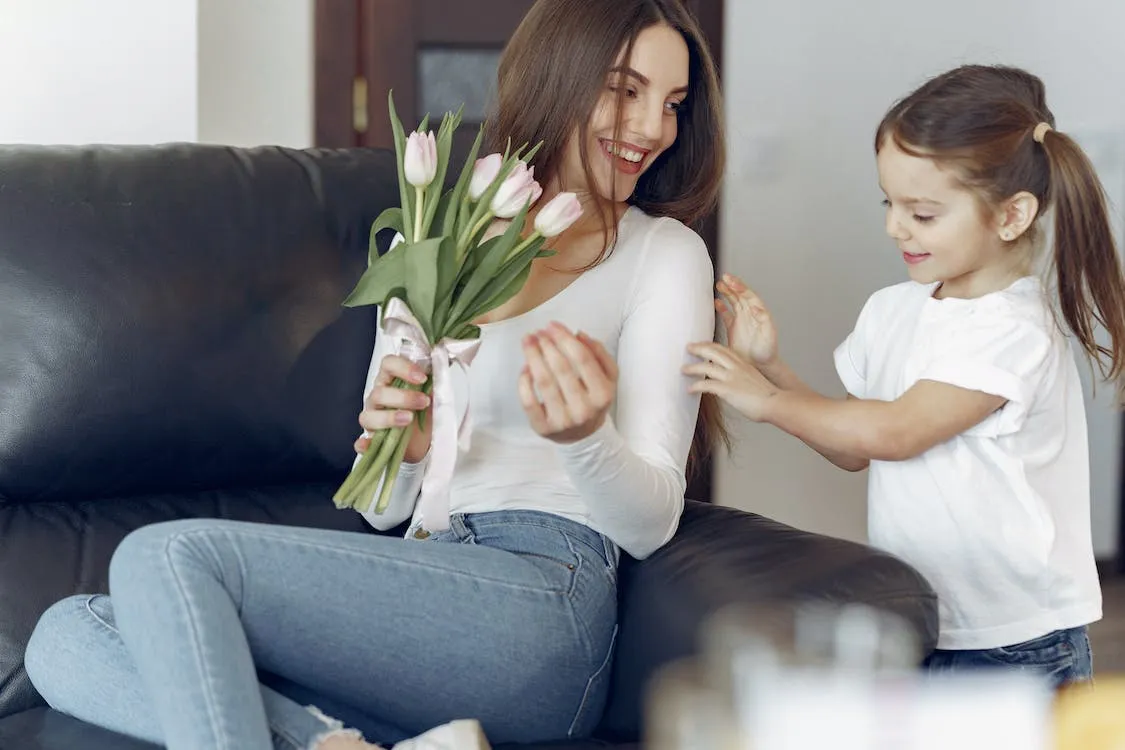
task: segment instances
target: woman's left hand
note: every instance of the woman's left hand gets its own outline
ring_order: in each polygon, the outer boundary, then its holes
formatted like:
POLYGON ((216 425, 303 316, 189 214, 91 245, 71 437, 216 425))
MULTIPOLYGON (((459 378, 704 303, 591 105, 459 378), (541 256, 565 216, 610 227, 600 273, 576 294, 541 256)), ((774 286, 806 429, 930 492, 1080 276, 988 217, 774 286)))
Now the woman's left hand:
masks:
POLYGON ((602 426, 615 397, 618 375, 617 365, 603 345, 582 333, 575 334, 555 321, 545 329, 524 337, 523 345, 526 362, 519 379, 519 393, 522 405, 534 430, 542 436, 559 443, 575 442, 590 435, 602 426))
POLYGON ((728 347, 713 341, 688 345, 688 352, 702 360, 685 366, 682 372, 700 378, 692 383, 690 390, 696 393, 711 393, 721 398, 749 419, 756 422, 767 421, 770 401, 779 391, 753 364, 741 357, 728 347))

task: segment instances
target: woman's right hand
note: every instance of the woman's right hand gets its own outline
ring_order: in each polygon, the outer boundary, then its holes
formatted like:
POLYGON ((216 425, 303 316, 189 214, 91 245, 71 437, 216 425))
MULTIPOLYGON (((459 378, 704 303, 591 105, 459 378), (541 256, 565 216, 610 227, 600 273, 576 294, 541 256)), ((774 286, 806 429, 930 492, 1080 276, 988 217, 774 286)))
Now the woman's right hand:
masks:
MULTIPOLYGON (((364 407, 359 416, 359 422, 365 431, 373 432, 387 428, 403 427, 415 418, 417 411, 427 410, 424 430, 415 425, 404 453, 404 461, 408 463, 419 463, 429 451, 432 432, 432 417, 431 400, 425 393, 407 388, 395 388, 392 383, 396 378, 419 386, 426 381, 426 374, 416 365, 401 356, 387 355, 382 360, 372 388, 365 401, 364 407)), ((370 437, 362 436, 354 442, 357 453, 363 454, 370 444, 370 437)))
POLYGON ((778 352, 777 333, 771 315, 760 298, 739 278, 731 274, 723 274, 722 278, 715 286, 721 297, 715 300, 715 305, 725 328, 728 345, 735 353, 759 367, 767 367, 776 361, 778 352))

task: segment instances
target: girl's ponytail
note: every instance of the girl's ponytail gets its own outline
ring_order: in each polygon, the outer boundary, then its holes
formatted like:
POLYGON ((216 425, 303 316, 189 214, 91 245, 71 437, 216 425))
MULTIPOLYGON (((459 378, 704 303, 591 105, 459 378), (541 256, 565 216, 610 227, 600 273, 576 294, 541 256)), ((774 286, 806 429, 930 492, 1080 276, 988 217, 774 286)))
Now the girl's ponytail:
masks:
POLYGON ((1054 209, 1054 264, 1056 272, 1060 310, 1067 325, 1077 337, 1088 356, 1097 363, 1104 377, 1118 383, 1119 394, 1123 392, 1122 375, 1125 368, 1125 282, 1114 239, 1104 190, 1088 157, 1072 138, 1042 124, 1035 129, 1035 139, 1045 151, 1049 167, 1048 205, 1054 209), (1096 341, 1094 321, 1101 324, 1110 336, 1108 347, 1096 341))

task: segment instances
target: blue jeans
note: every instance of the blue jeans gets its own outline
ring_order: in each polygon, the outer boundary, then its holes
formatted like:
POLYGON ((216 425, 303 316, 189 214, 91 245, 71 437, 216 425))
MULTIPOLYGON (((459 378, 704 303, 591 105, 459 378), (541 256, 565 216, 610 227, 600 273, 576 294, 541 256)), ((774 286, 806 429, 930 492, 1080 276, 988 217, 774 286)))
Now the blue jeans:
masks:
POLYGON ((985 650, 936 650, 926 659, 925 668, 931 672, 946 672, 981 669, 1008 668, 1044 676, 1052 688, 1057 689, 1071 683, 1091 680, 1093 676, 1092 653, 1086 626, 1052 632, 1017 645, 985 650))
POLYGON ((77 718, 177 750, 291 750, 312 747, 330 728, 325 713, 359 723, 371 742, 392 743, 457 718, 479 718, 490 741, 528 743, 588 735, 598 723, 606 698, 616 635, 616 559, 611 542, 585 526, 542 512, 509 511, 452 517, 450 529, 421 541, 364 534, 217 520, 184 520, 150 525, 130 533, 115 552, 110 568, 110 596, 73 596, 54 605, 40 618, 24 658, 30 679, 51 706, 77 718))

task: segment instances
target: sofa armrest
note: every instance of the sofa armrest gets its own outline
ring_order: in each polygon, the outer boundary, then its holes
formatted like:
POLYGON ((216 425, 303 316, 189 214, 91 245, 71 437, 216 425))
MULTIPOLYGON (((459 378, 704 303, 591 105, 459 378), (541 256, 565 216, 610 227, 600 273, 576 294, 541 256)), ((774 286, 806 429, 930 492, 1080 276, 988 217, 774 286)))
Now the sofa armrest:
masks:
POLYGON ((803 531, 741 510, 688 501, 676 537, 644 562, 623 557, 620 586, 619 631, 610 699, 598 735, 631 741, 640 734, 644 691, 648 681, 663 664, 698 652, 700 629, 710 615, 730 604, 760 606, 764 613, 778 605, 808 601, 867 604, 898 615, 914 627, 924 653, 933 649, 937 639, 937 597, 930 585, 917 571, 899 559, 865 545, 803 531))

